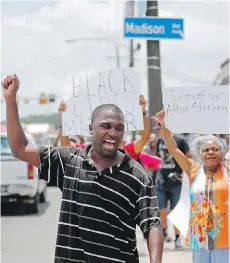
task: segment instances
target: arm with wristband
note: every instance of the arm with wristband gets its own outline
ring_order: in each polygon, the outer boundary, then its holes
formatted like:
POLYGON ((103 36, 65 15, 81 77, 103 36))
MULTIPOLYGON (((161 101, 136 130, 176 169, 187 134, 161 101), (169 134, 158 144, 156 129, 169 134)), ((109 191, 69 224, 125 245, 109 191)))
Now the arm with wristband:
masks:
POLYGON ((169 152, 177 162, 183 171, 189 176, 190 176, 190 173, 192 161, 178 148, 176 141, 175 141, 171 132, 166 126, 165 123, 165 114, 164 110, 163 110, 158 113, 157 112, 157 117, 161 125, 162 129, 163 136, 165 144, 169 152))

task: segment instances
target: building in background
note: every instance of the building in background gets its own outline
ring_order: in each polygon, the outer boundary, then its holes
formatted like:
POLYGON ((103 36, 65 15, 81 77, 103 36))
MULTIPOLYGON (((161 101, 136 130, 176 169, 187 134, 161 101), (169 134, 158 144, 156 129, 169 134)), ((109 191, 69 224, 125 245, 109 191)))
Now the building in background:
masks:
POLYGON ((229 58, 223 62, 220 67, 221 71, 220 72, 217 76, 213 83, 213 85, 229 85, 229 58))

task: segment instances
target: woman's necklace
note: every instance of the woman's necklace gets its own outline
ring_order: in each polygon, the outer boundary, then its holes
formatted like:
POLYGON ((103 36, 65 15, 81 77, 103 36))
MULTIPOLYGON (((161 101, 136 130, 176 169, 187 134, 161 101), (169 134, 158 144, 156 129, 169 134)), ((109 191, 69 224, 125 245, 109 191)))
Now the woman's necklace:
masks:
POLYGON ((206 175, 206 172, 204 167, 204 172, 206 177, 206 181, 205 185, 207 186, 209 184, 213 183, 215 178, 215 175, 219 172, 220 166, 219 166, 217 170, 211 175, 206 175))

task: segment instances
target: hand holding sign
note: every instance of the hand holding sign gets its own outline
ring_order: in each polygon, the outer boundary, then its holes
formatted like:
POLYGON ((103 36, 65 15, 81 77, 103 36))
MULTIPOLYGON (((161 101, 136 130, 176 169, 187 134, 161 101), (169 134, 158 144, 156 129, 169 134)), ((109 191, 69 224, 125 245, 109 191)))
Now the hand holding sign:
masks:
POLYGON ((163 110, 161 111, 160 112, 156 114, 156 116, 158 120, 162 127, 163 126, 165 125, 165 111, 163 110))
POLYGON ((142 112, 146 112, 146 108, 147 102, 144 97, 143 95, 140 95, 139 103, 142 107, 142 112))
POLYGON ((65 112, 66 108, 66 103, 63 101, 62 100, 58 108, 58 110, 60 115, 63 113, 61 112, 65 112))

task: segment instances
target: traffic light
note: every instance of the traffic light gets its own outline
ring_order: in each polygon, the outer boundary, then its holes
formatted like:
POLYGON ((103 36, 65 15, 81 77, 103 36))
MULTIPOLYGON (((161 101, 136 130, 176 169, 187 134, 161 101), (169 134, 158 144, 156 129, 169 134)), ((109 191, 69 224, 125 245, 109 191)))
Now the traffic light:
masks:
POLYGON ((47 99, 45 93, 41 93, 39 100, 39 104, 47 104, 47 99))
POLYGON ((50 94, 49 97, 49 102, 54 103, 56 98, 56 95, 54 94, 50 94))

